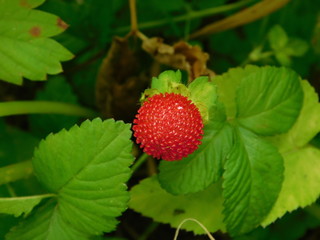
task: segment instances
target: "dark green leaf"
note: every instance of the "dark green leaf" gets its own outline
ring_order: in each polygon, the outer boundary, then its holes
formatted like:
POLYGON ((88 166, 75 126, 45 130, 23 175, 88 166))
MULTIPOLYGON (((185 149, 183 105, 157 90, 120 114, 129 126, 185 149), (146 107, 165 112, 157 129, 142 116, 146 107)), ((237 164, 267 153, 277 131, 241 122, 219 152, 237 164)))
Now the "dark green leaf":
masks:
MULTIPOLYGON (((31 130, 37 135, 41 137, 45 137, 47 135, 52 132, 55 133, 59 131, 63 128, 67 129, 74 125, 79 119, 79 117, 59 115, 49 114, 42 115, 36 114, 38 115, 32 115, 29 117, 31 130)), ((35 100, 41 100, 56 101, 74 104, 77 104, 77 99, 70 86, 62 76, 58 76, 50 79, 46 84, 44 90, 38 91, 35 100)))
POLYGON ((0 167, 22 161, 28 160, 32 157, 34 149, 37 145, 39 143, 39 139, 35 138, 35 137, 28 133, 6 125, 0 118, 0 143, 1 141, 0 148, 0 167))
POLYGON ((237 112, 237 120, 239 124, 253 131, 258 134, 267 135, 273 135, 286 132, 291 128, 299 115, 303 100, 303 93, 300 82, 299 76, 291 70, 284 68, 264 67, 242 79, 238 89, 236 98, 237 112))
POLYGON ((235 129, 236 135, 236 142, 224 166, 225 170, 223 177, 224 180, 223 184, 224 210, 224 221, 227 227, 228 232, 234 235, 242 234, 250 231, 259 225, 269 212, 276 200, 281 189, 283 178, 283 159, 275 147, 263 140, 253 133, 243 128, 235 129))

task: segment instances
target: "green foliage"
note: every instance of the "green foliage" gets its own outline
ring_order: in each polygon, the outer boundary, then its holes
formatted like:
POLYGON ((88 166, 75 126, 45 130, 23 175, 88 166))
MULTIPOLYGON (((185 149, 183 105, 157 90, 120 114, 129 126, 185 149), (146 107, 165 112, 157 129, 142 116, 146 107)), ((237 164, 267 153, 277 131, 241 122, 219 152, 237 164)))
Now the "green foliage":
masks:
POLYGON ((224 166, 225 170, 223 177, 223 182, 224 212, 224 220, 230 233, 234 235, 242 234, 251 231, 254 227, 258 226, 271 209, 278 196, 283 180, 283 160, 276 148, 261 139, 253 133, 241 127, 235 130, 235 143, 224 166))
POLYGON ((268 34, 268 38, 271 49, 274 51, 274 54, 279 63, 284 66, 289 66, 291 65, 291 61, 290 57, 293 56, 300 57, 298 56, 302 56, 305 54, 309 47, 307 42, 301 39, 297 38, 289 38, 283 28, 279 25, 275 25, 275 26, 271 28, 268 34))
POLYGON ((320 194, 319 177, 318 173, 320 168, 319 160, 320 154, 320 150, 310 145, 309 142, 320 130, 319 121, 320 123, 320 105, 318 101, 318 97, 313 88, 304 80, 302 84, 304 91, 304 104, 299 117, 295 124, 288 133, 269 139, 274 145, 278 147, 284 158, 285 167, 284 180, 280 194, 272 210, 262 224, 265 226, 274 221, 285 213, 290 212, 300 207, 304 207, 316 201, 320 194))
POLYGON ((265 135, 272 135, 288 131, 296 120, 301 108, 303 95, 298 75, 293 71, 283 68, 264 67, 254 73, 248 74, 242 79, 236 94, 237 122, 241 125, 253 131, 258 134, 265 135))
POLYGON ((9 82, 17 84, 22 84, 22 76, 32 80, 46 80, 46 74, 56 74, 62 71, 60 61, 65 61, 72 58, 72 54, 55 41, 49 38, 62 32, 67 26, 59 17, 43 12, 31 9, 43 4, 44 0, 30 0, 26 1, 12 0, 5 0, 0 2, 0 13, 2 17, 0 24, 1 28, 0 38, 2 43, 0 48, 1 54, 0 63, 2 67, 0 71, 0 78, 9 82))
MULTIPOLYGON (((244 69, 233 69, 221 76, 214 78, 220 99, 226 106, 228 118, 224 115, 224 108, 219 107, 212 110, 212 118, 205 127, 205 135, 203 141, 198 150, 181 161, 171 162, 161 162, 160 167, 159 180, 162 187, 172 194, 182 194, 198 192, 205 189, 212 183, 218 181, 223 173, 223 189, 222 194, 224 199, 223 208, 224 219, 228 232, 234 235, 242 234, 250 231, 262 223, 268 214, 274 215, 274 206, 282 189, 282 183, 288 181, 296 175, 291 172, 287 175, 287 171, 291 168, 298 169, 287 161, 285 153, 279 154, 278 149, 263 138, 263 135, 274 135, 288 131, 297 120, 299 115, 305 114, 305 108, 311 104, 303 100, 303 93, 299 77, 293 71, 283 68, 266 67, 262 68, 249 66, 244 69), (303 102, 304 107, 300 113, 303 102)), ((309 99, 311 89, 303 83, 303 89, 309 99)), ((316 192, 310 198, 312 203, 320 193, 316 192)), ((286 209, 280 213, 280 217, 291 209, 286 209)), ((315 121, 313 116, 310 121, 315 121)), ((290 192, 295 191, 290 187, 290 192)), ((314 133, 319 131, 315 128, 314 133)), ((279 135, 273 138, 278 139, 279 135)), ((284 139, 279 142, 286 142, 284 139)))
POLYGON ((40 232, 46 233, 38 239, 73 239, 77 236, 81 239, 87 239, 86 236, 97 235, 114 230, 117 223, 116 219, 126 207, 129 196, 124 184, 130 176, 129 166, 133 160, 130 153, 131 149, 129 125, 109 120, 102 122, 99 118, 91 121, 85 121, 80 127, 74 126, 69 131, 63 130, 55 135, 51 134, 41 143, 35 152, 33 162, 35 174, 43 185, 50 191, 57 194, 57 202, 52 201, 36 211, 36 213, 28 218, 8 235, 8 239, 15 239, 22 234, 27 239, 34 238, 40 232), (61 228, 66 224, 70 227, 61 232, 61 228), (47 219, 43 223, 39 225, 40 218, 47 219), (39 224, 37 228, 32 227, 39 224))
POLYGON ((163 161, 160 164, 159 181, 164 188, 171 193, 176 194, 194 193, 202 190, 209 186, 213 182, 218 181, 222 175, 223 165, 232 146, 233 138, 233 133, 231 128, 228 124, 224 124, 225 118, 223 110, 224 109, 214 108, 215 111, 211 111, 213 118, 207 125, 206 123, 204 130, 205 134, 202 140, 202 143, 197 151, 180 161, 169 162, 163 161))
MULTIPOLYGON (((222 209, 223 199, 221 193, 221 184, 220 182, 209 187, 204 191, 199 192, 192 194, 174 196, 162 189, 157 180, 156 175, 155 177, 147 178, 131 189, 131 199, 128 206, 138 212, 142 213, 146 216, 153 218, 156 222, 168 223, 173 227, 177 227, 185 218, 193 218, 197 219, 208 228, 211 233, 221 229, 226 230, 223 221, 222 209)), ((194 223, 186 223, 181 227, 196 234, 204 234, 204 230, 194 223)))
POLYGON ((13 215, 17 217, 23 214, 28 215, 36 205, 38 205, 42 199, 49 197, 51 196, 49 195, 40 195, 36 196, 25 197, 7 198, 0 198, 0 213, 9 214, 13 215))
POLYGON ((28 133, 12 127, 6 125, 4 121, 0 118, 0 143, 1 141, 0 148, 0 167, 10 164, 30 159, 32 158, 34 148, 36 147, 39 142, 37 138, 28 133))

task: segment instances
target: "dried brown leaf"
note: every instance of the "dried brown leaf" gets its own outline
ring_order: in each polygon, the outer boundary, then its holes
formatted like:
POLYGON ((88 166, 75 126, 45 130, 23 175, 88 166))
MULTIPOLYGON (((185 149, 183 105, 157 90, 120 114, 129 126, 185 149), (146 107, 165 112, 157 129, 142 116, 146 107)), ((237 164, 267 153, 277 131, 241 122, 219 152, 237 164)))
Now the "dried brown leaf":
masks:
POLYGON ((164 64, 172 67, 178 69, 187 70, 189 77, 189 82, 200 76, 205 75, 213 76, 214 74, 211 70, 207 68, 207 62, 209 58, 209 55, 201 50, 200 46, 193 46, 183 41, 178 42, 171 46, 172 45, 165 44, 161 38, 157 37, 150 38, 144 37, 142 44, 142 48, 147 52, 152 55, 155 60, 162 64, 164 64))
POLYGON ((109 118, 121 119, 127 122, 131 122, 137 110, 140 94, 146 86, 146 82, 148 81, 148 77, 140 73, 139 62, 134 53, 130 48, 127 39, 115 37, 107 54, 100 67, 96 84, 96 100, 98 108, 100 109, 104 117, 109 118))

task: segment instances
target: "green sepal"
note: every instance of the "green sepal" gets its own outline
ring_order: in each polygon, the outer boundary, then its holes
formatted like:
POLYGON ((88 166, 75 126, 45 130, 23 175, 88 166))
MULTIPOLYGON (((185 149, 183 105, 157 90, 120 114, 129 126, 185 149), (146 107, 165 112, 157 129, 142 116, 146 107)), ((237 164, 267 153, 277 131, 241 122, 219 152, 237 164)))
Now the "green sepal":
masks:
POLYGON ((209 111, 216 103, 217 97, 217 93, 215 84, 209 81, 209 78, 205 76, 198 77, 191 83, 187 86, 182 83, 182 78, 180 70, 175 71, 169 70, 163 72, 157 77, 152 77, 151 87, 145 90, 140 99, 142 103, 149 97, 162 93, 174 93, 182 95, 190 99, 198 108, 201 114, 203 120, 205 124, 209 121, 209 111), (206 95, 206 98, 202 97, 206 95))
POLYGON ((192 101, 198 108, 200 112, 203 119, 204 123, 207 123, 209 120, 209 110, 216 105, 217 99, 217 91, 216 86, 214 83, 210 82, 208 77, 206 76, 197 77, 194 81, 189 84, 188 88, 190 92, 190 98, 192 101))

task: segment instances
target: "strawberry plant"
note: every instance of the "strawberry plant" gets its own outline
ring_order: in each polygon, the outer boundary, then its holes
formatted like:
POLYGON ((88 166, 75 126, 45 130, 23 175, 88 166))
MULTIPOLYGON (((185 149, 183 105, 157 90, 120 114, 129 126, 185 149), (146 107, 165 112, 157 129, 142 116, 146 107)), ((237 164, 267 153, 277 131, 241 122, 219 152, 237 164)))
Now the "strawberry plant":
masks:
POLYGON ((133 239, 177 239, 179 233, 181 239, 253 240, 282 239, 317 239, 320 223, 320 161, 319 46, 319 4, 296 0, 185 1, 95 0, 0 0, 0 117, 0 239, 12 240, 133 239))

